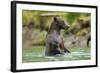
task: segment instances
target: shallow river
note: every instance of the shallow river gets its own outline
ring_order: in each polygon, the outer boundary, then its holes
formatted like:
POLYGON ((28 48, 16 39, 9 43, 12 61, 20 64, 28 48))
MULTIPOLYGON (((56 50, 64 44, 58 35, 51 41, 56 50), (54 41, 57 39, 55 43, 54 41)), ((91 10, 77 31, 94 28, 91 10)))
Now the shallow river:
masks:
POLYGON ((86 60, 91 59, 91 55, 90 50, 91 52, 90 48, 74 48, 68 49, 72 52, 69 54, 62 55, 50 56, 45 56, 44 52, 45 54, 45 47, 41 46, 42 47, 34 47, 30 49, 23 49, 22 60, 23 63, 36 62, 44 62, 48 61, 46 62, 50 61, 48 62, 53 61, 65 61, 78 60, 86 60))

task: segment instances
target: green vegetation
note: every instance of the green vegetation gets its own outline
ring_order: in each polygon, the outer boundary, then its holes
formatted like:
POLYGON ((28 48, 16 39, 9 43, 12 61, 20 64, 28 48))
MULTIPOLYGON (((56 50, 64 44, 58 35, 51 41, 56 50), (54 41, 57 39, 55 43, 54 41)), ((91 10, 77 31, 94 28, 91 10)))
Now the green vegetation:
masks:
MULTIPOLYGON (((73 34, 77 35, 75 34, 80 33, 82 32, 75 32, 76 31, 81 31, 79 30, 78 29, 79 25, 77 23, 78 18, 79 19, 83 19, 87 20, 90 19, 90 14, 88 13, 82 13, 68 12, 57 12, 43 11, 37 11, 27 10, 23 10, 22 13, 22 18, 23 30, 28 31, 28 34, 30 31, 30 36, 27 38, 31 38, 29 39, 33 41, 30 42, 34 45, 44 45, 45 41, 45 38, 48 31, 53 20, 53 17, 56 16, 60 16, 64 18, 65 22, 66 22, 72 27, 70 28, 75 30, 72 30, 76 33, 73 34), (25 28, 26 26, 28 29, 27 30, 23 28, 25 28), (31 32, 31 29, 33 29, 33 32, 31 32), (32 28, 30 28, 27 27, 31 27, 32 28)), ((66 35, 66 32, 65 34, 66 31, 64 31, 63 34, 66 35)), ((24 36, 23 34, 23 37, 27 35, 27 32, 24 36)), ((24 38, 23 40, 25 40, 24 38)))

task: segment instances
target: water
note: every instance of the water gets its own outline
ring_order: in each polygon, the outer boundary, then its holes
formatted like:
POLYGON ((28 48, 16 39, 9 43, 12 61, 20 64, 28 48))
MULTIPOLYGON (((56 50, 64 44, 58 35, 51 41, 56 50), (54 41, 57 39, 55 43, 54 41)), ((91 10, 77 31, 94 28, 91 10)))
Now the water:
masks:
POLYGON ((90 48, 74 48, 68 49, 72 52, 69 54, 62 55, 50 56, 45 56, 44 52, 45 54, 45 47, 43 46, 41 47, 34 47, 30 49, 25 49, 23 50, 22 61, 23 63, 34 62, 46 62, 50 61, 48 62, 53 61, 65 61, 78 60, 86 60, 91 59, 90 50, 90 48))

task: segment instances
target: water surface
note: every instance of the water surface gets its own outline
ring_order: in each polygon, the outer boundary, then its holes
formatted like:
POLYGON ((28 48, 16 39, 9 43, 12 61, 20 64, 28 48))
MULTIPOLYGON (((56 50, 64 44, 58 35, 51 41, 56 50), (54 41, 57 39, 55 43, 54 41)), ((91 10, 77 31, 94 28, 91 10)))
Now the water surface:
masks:
POLYGON ((68 49, 72 52, 69 54, 62 55, 50 56, 45 56, 45 47, 43 46, 37 46, 27 49, 23 49, 22 56, 22 61, 23 63, 34 62, 46 62, 50 61, 48 62, 53 61, 65 61, 78 60, 86 60, 91 59, 91 57, 90 48, 72 48, 68 49))

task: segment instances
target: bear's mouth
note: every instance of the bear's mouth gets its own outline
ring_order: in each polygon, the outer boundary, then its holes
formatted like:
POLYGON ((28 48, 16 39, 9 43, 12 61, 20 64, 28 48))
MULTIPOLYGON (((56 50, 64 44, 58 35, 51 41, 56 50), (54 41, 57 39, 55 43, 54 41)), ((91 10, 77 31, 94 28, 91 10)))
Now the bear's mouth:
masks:
POLYGON ((66 30, 67 30, 71 27, 67 26, 62 27, 66 30))

